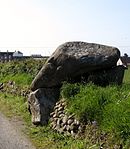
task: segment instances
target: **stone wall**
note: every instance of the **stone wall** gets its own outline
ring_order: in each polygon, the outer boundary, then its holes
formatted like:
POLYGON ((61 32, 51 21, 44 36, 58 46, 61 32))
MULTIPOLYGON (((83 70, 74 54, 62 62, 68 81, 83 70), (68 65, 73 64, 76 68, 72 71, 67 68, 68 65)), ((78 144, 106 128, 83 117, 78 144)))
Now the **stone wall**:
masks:
POLYGON ((66 109, 66 102, 63 98, 62 100, 58 101, 55 106, 53 111, 50 115, 50 126, 51 126, 53 130, 55 130, 60 133, 66 135, 70 136, 77 137, 82 133, 83 133, 84 128, 83 124, 82 124, 76 119, 74 114, 71 115, 67 114, 66 109))

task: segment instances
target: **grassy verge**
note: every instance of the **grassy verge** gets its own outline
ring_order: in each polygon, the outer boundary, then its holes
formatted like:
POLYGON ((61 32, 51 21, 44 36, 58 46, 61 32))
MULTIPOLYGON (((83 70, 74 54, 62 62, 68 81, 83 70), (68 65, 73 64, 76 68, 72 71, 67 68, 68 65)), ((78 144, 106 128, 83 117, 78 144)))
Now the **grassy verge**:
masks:
POLYGON ((105 132, 108 132, 115 135, 116 139, 118 135, 118 139, 124 141, 122 142, 127 142, 130 138, 130 118, 129 120, 130 112, 130 93, 129 88, 130 90, 130 85, 123 84, 125 85, 120 86, 108 86, 105 88, 96 86, 92 84, 85 85, 71 84, 65 84, 63 87, 62 91, 62 95, 65 99, 66 98, 68 105, 67 110, 70 114, 75 113, 78 119, 84 123, 90 121, 90 122, 94 122, 96 121, 99 127, 99 129, 105 132))
MULTIPOLYGON (((61 135, 56 132, 52 131, 49 126, 41 127, 35 127, 31 122, 31 117, 28 112, 27 107, 26 99, 24 99, 24 97, 19 96, 1 92, 0 95, 0 111, 4 113, 7 117, 11 118, 16 117, 21 120, 23 120, 26 126, 25 131, 24 129, 25 134, 29 136, 35 146, 39 149, 67 149, 72 148, 79 149, 88 148, 88 146, 91 146, 87 139, 81 140, 83 139, 74 139, 70 137, 61 135)), ((26 61, 21 63, 20 61, 17 65, 16 62, 12 62, 5 64, 0 64, 1 68, 0 78, 0 82, 8 82, 9 80, 14 81, 15 81, 16 85, 16 86, 23 87, 22 88, 26 86, 27 87, 29 86, 34 76, 39 70, 39 66, 35 68, 36 65, 38 61, 33 62, 33 63, 37 62, 32 66, 32 65, 32 60, 30 60, 28 65, 26 65, 26 61), (21 70, 21 66, 22 64, 22 68, 21 70), (31 65, 32 67, 33 68, 30 68, 31 65), (30 70, 31 69, 32 69, 31 73, 30 70), (34 73, 33 75, 31 74, 34 73)))
POLYGON ((31 118, 27 110, 27 105, 23 98, 18 96, 15 96, 7 94, 0 93, 0 111, 1 111, 7 116, 12 118, 15 116, 19 117, 21 119, 25 122, 26 126, 26 129, 24 130, 25 134, 29 136, 36 147, 38 149, 74 149, 72 148, 78 149, 82 149, 86 148, 90 145, 86 139, 82 140, 83 139, 76 139, 76 140, 70 137, 61 135, 51 130, 49 126, 40 127, 35 127, 35 126, 31 124, 31 118))
POLYGON ((45 62, 45 60, 42 61, 40 60, 26 59, 28 60, 17 61, 13 61, 6 63, 0 63, 0 82, 8 82, 9 80, 14 81, 15 81, 16 84, 22 87, 25 86, 29 86, 31 82, 36 75, 39 71, 45 62))
MULTIPOLYGON (((0 93, 0 109, 3 113, 9 117, 13 117, 15 116, 19 117, 24 121, 26 125, 26 129, 24 131, 31 139, 34 145, 39 149, 95 149, 99 149, 104 142, 100 142, 99 138, 101 134, 107 134, 107 141, 104 143, 108 144, 108 148, 114 148, 114 144, 123 144, 124 149, 130 149, 130 117, 129 119, 130 113, 130 82, 129 84, 130 76, 130 71, 129 69, 125 72, 124 83, 121 87, 115 86, 109 86, 105 88, 99 87, 92 84, 84 85, 80 84, 65 84, 61 91, 63 96, 67 101, 68 107, 67 111, 70 113, 75 113, 77 117, 83 122, 89 121, 94 122, 96 121, 98 125, 98 129, 94 133, 90 124, 86 129, 84 138, 74 139, 70 137, 61 135, 51 130, 49 126, 40 127, 36 127, 31 124, 31 118, 27 109, 27 105, 26 101, 23 97, 15 96, 5 93, 0 93)), ((21 86, 21 87, 25 86, 29 86, 35 74, 37 73, 41 66, 41 64, 36 67, 37 63, 31 61, 27 64, 26 62, 17 64, 8 63, 7 65, 0 64, 1 70, 0 78, 1 82, 7 82, 11 80, 15 81, 17 85, 21 86)))
MULTIPOLYGON (((99 138, 98 134, 98 130, 96 133, 97 133, 94 139, 92 138, 93 134, 91 127, 86 129, 86 132, 84 138, 75 139, 67 136, 64 136, 55 132, 51 130, 49 126, 39 127, 35 127, 35 126, 31 124, 31 118, 27 109, 27 106, 26 101, 23 97, 15 96, 8 94, 4 93, 0 93, 0 107, 1 111, 7 115, 8 117, 12 117, 16 116, 24 121, 26 125, 26 129, 24 131, 31 139, 34 145, 39 149, 45 149, 43 148, 50 149, 66 149, 70 148, 81 149, 85 149, 89 148, 98 149, 101 144, 101 143, 100 141, 99 143, 97 138, 99 138)), ((123 119, 124 113, 119 113, 117 112, 122 112, 122 109, 112 107, 114 108, 110 108, 113 113, 109 114, 109 116, 107 112, 107 118, 105 122, 104 119, 100 123, 101 129, 105 131, 101 132, 109 132, 109 136, 107 138, 107 143, 109 144, 109 148, 114 148, 112 147, 116 144, 121 144, 125 140, 124 144, 126 145, 124 146, 129 146, 129 129, 130 124, 129 121, 129 116, 126 120, 126 117, 123 119), (118 132, 124 132, 123 136, 118 132), (122 122, 121 120, 125 120, 125 121, 122 122)), ((103 117, 100 111, 96 111, 99 108, 97 107, 95 111, 92 107, 94 105, 91 105, 91 112, 89 114, 92 112, 94 116, 90 115, 91 120, 99 120, 99 116, 103 117)), ((83 108, 87 105, 83 105, 81 110, 81 114, 76 108, 75 112, 77 116, 79 113, 81 117, 82 117, 83 111, 84 113, 83 108)), ((72 110, 68 104, 68 110, 72 110)), ((100 135, 101 131, 100 128, 99 131, 99 135, 100 135)), ((93 88, 93 85, 90 85, 91 88, 93 88)), ((73 102, 76 104, 77 102, 78 101, 73 102)), ((126 114, 125 116, 128 114, 126 110, 126 114)), ((98 87, 94 86, 96 90, 96 88, 98 87)), ((127 109, 130 106, 128 105, 127 109)), ((79 107, 82 105, 78 105, 79 107)), ((73 98, 75 97, 74 95, 73 98)))

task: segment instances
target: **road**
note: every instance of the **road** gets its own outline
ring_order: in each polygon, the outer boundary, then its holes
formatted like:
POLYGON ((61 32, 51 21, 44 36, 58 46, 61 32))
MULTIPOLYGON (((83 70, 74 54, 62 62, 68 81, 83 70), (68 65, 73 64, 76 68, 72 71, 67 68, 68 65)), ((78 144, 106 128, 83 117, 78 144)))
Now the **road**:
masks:
POLYGON ((21 133, 19 128, 18 130, 15 125, 11 125, 13 124, 1 113, 0 114, 0 149, 35 149, 34 145, 33 147, 30 141, 22 134, 22 131, 21 133))

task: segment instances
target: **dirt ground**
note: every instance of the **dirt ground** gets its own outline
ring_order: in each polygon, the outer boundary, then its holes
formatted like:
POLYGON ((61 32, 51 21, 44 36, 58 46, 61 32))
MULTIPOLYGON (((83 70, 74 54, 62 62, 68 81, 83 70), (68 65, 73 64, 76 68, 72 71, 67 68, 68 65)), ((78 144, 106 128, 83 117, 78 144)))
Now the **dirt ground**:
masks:
POLYGON ((18 118, 14 119, 16 118, 10 120, 7 118, 1 113, 0 114, 0 149, 36 149, 31 143, 29 139, 25 136, 24 135, 21 130, 22 128, 22 124, 23 126, 24 128, 24 124, 21 123, 23 122, 17 119, 18 118), (19 126, 20 124, 20 128, 19 126))

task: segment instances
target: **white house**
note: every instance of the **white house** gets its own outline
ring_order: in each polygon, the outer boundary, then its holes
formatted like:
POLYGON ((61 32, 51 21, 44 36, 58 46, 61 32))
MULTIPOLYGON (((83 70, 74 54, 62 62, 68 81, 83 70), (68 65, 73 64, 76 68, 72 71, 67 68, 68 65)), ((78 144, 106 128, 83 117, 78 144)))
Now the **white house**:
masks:
POLYGON ((19 51, 15 51, 13 54, 13 57, 23 57, 23 53, 19 51))

